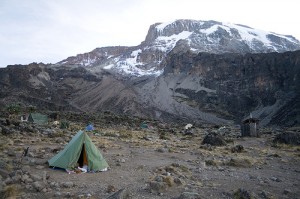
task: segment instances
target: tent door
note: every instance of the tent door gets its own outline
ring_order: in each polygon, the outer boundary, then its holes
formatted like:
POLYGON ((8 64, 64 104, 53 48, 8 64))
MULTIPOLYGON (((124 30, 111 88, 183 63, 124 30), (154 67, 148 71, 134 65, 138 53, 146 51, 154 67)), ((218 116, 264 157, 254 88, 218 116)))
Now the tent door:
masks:
POLYGON ((88 159, 85 148, 85 144, 83 144, 80 156, 78 160, 78 163, 80 167, 83 167, 84 165, 88 165, 88 159))

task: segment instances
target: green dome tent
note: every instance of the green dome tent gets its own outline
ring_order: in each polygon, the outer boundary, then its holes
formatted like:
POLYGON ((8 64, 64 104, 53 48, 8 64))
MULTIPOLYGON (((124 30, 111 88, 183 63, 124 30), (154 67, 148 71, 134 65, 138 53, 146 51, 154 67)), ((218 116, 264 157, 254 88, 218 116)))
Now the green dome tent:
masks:
POLYGON ((30 113, 30 115, 28 117, 28 121, 34 123, 41 125, 44 125, 48 123, 48 116, 40 113, 30 113))
POLYGON ((65 169, 69 169, 76 168, 78 164, 81 168, 82 166, 87 165, 88 170, 93 171, 100 171, 105 169, 109 167, 109 166, 97 148, 92 142, 91 138, 85 133, 87 132, 79 131, 66 146, 65 148, 52 158, 48 160, 49 166, 53 167, 57 167, 65 169))

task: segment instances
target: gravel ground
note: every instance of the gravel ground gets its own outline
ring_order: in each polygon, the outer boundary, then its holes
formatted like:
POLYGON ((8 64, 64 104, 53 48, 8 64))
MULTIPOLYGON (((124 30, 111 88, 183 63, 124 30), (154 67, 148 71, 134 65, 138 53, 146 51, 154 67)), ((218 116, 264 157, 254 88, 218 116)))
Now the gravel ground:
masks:
MULTIPOLYGON (((69 174, 62 170, 49 168, 44 162, 55 155, 55 150, 62 149, 72 136, 52 137, 42 134, 17 134, 6 136, 1 136, 2 145, 0 154, 3 162, 9 162, 18 159, 23 149, 29 146, 29 156, 24 158, 20 166, 23 173, 21 176, 28 175, 33 179, 34 175, 42 176, 47 174, 47 179, 42 182, 35 180, 30 182, 2 177, 0 182, 5 182, 1 192, 5 194, 5 186, 17 185, 17 191, 14 195, 15 198, 108 198, 121 189, 120 195, 110 198, 132 198, 136 199, 145 198, 159 198, 163 199, 176 198, 180 199, 191 198, 240 198, 250 196, 254 198, 300 198, 300 150, 299 146, 279 145, 274 146, 272 142, 274 135, 266 133, 259 138, 240 138, 236 136, 237 131, 232 129, 231 137, 227 137, 227 145, 218 147, 201 144, 206 132, 212 129, 195 128, 192 135, 185 136, 179 133, 162 135, 156 130, 119 130, 111 129, 102 129, 100 134, 90 135, 94 143, 98 147, 110 166, 108 172, 69 174), (242 144, 244 150, 239 153, 231 153, 231 147, 242 144), (46 188, 40 190, 32 183, 36 181, 46 188)), ((8 172, 13 172, 18 169, 14 166, 8 172)))

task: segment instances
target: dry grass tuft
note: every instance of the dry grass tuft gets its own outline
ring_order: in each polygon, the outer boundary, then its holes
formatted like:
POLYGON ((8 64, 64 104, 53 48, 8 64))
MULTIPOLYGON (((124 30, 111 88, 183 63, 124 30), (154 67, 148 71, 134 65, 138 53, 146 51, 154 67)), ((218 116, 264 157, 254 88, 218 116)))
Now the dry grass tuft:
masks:
POLYGON ((174 186, 174 181, 173 177, 169 176, 165 176, 167 177, 163 177, 165 178, 163 179, 166 184, 170 187, 174 186))
POLYGON ((217 166, 218 164, 219 163, 215 160, 211 159, 207 160, 205 160, 205 164, 208 166, 217 166))
POLYGON ((253 164, 250 159, 246 158, 232 158, 228 161, 223 163, 225 164, 224 165, 228 166, 239 167, 251 167, 253 164))
POLYGON ((17 196, 18 190, 16 185, 13 184, 11 185, 6 186, 3 190, 3 193, 1 193, 1 199, 6 199, 10 198, 11 199, 15 199, 17 196))

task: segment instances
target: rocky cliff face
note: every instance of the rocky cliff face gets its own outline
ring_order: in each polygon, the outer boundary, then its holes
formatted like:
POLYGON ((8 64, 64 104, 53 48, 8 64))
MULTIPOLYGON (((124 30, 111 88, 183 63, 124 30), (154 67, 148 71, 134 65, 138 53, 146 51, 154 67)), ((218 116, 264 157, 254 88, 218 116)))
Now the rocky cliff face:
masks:
POLYGON ((84 68, 72 67, 73 68, 62 67, 56 68, 51 65, 33 63, 28 65, 20 65, 10 66, 0 69, 0 103, 3 109, 10 104, 19 103, 25 106, 35 106, 40 109, 45 110, 81 110, 73 105, 69 102, 72 93, 82 89, 86 86, 90 85, 97 79, 84 68))
POLYGON ((237 121, 250 113, 254 116, 260 118, 263 125, 272 123, 291 124, 299 121, 300 111, 299 95, 300 91, 298 85, 300 85, 300 51, 295 52, 258 54, 248 54, 244 55, 236 54, 216 54, 200 53, 196 55, 190 52, 179 54, 170 53, 167 59, 164 75, 161 78, 169 77, 171 79, 179 78, 171 89, 176 100, 183 103, 189 104, 197 109, 206 112, 213 112, 220 117, 237 121), (279 112, 281 112, 281 120, 275 118, 279 116, 279 112))

